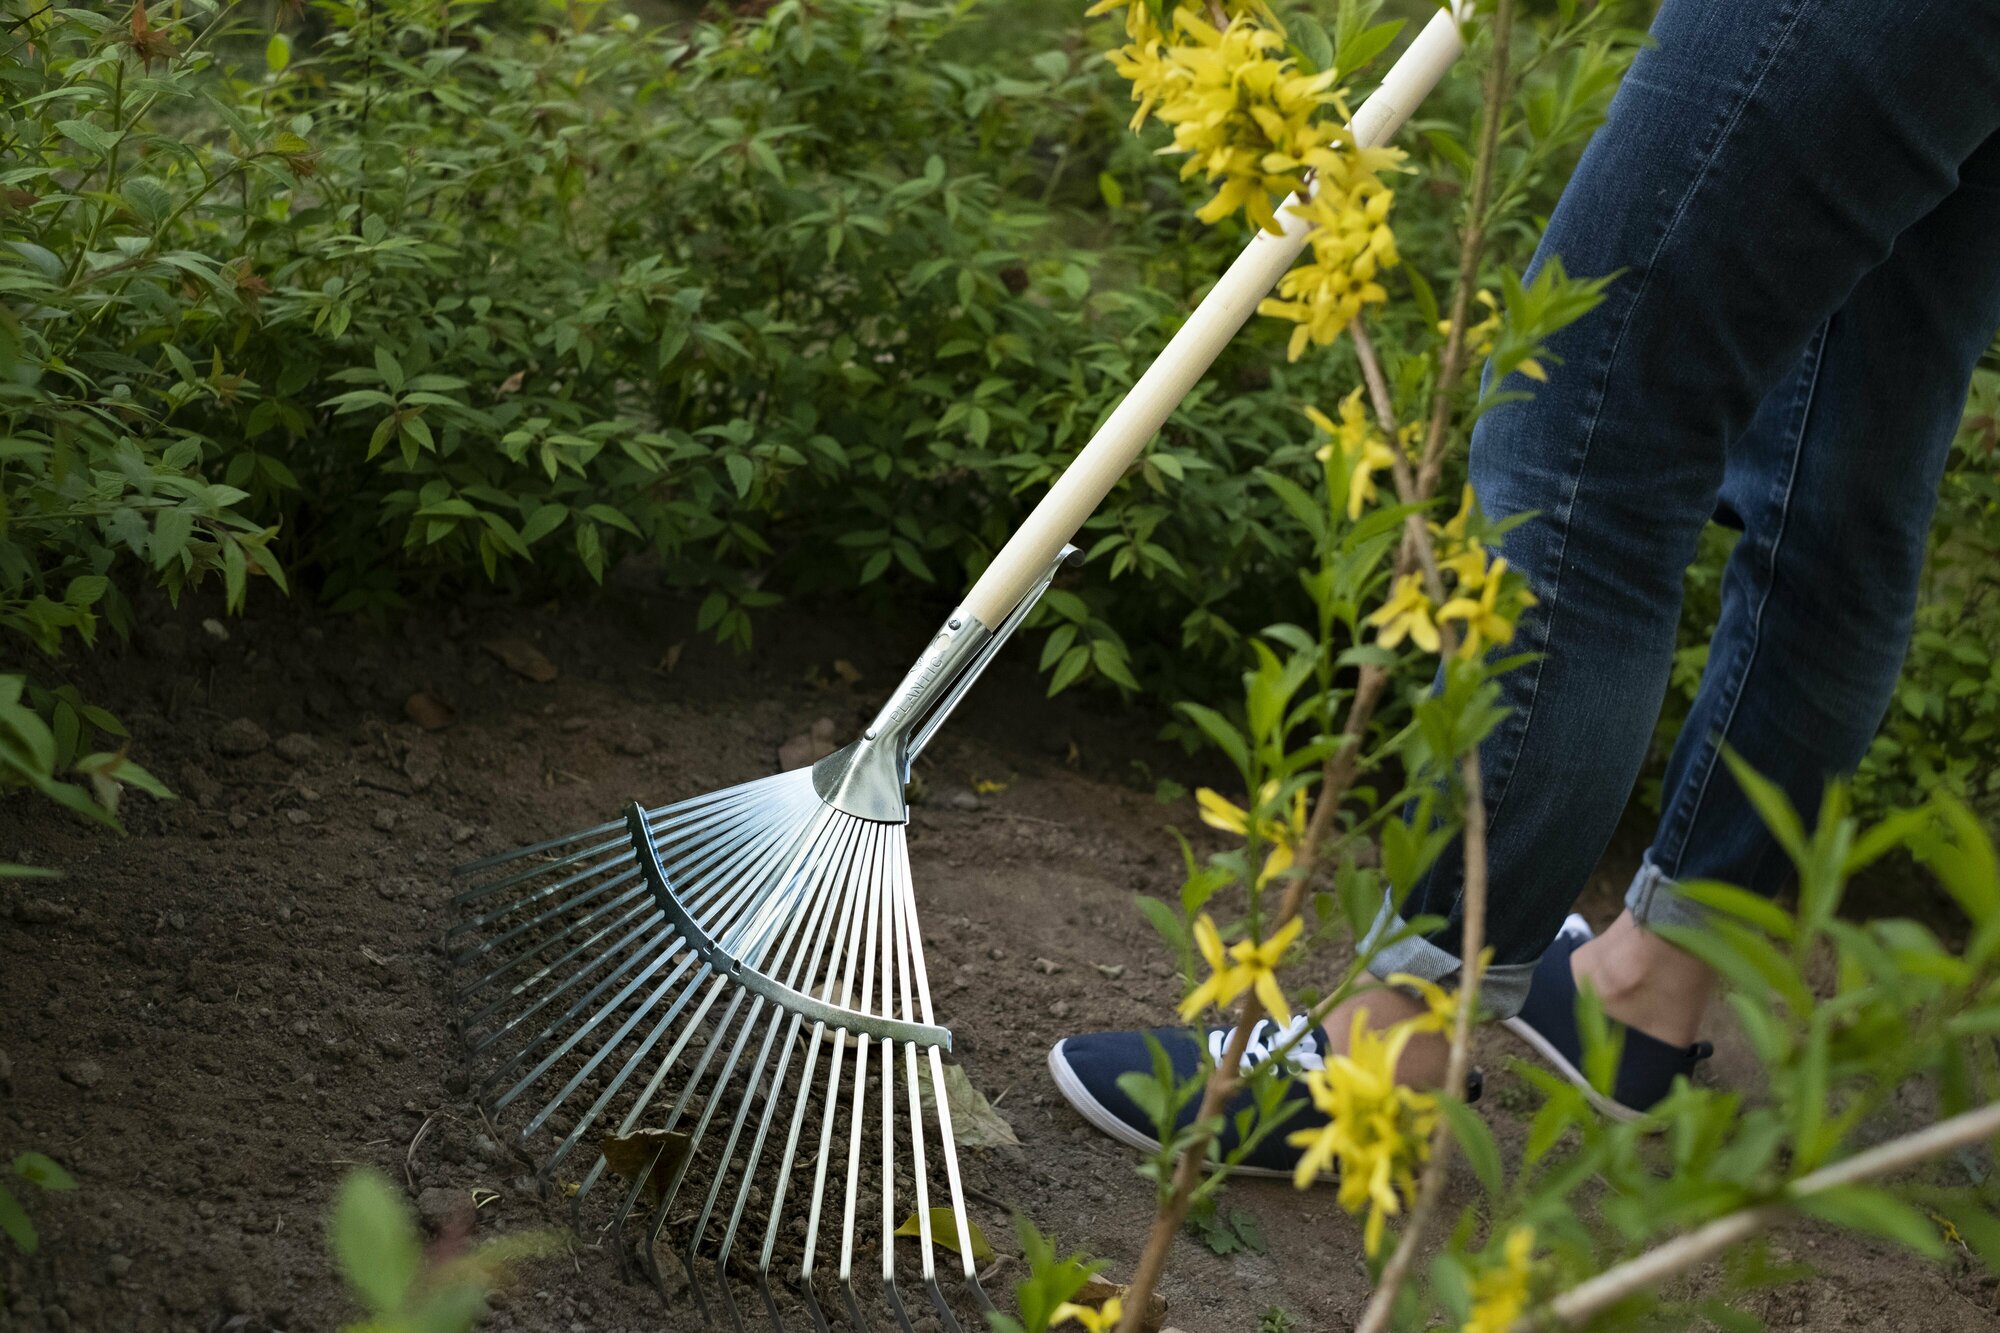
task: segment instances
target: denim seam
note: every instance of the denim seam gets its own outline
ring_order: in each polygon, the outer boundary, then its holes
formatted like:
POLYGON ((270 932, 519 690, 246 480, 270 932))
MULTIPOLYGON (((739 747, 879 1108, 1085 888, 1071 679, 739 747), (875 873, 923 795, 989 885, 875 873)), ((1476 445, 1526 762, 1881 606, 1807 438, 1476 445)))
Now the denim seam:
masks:
POLYGON ((1789 519, 1806 432, 1816 392, 1829 324, 1823 323, 1807 347, 1808 366, 1798 392, 1799 401, 1792 430, 1790 465, 1778 490, 1779 506, 1778 522, 1764 554, 1765 580, 1749 627, 1748 646, 1723 689, 1728 704, 1718 729, 1704 740, 1700 779, 1675 807, 1673 836, 1677 842, 1670 858, 1672 870, 1661 869, 1670 878, 1678 878, 1704 797, 1716 770, 1724 739, 1729 733, 1743 697, 1743 686, 1754 667, 1760 647, 1763 618, 1776 581, 1778 560, 1789 519))
MULTIPOLYGON (((1549 612, 1543 628, 1542 643, 1554 638, 1554 624, 1560 608, 1560 593, 1572 518, 1585 467, 1600 426, 1610 372, 1637 308, 1646 294, 1654 267, 1737 124, 1799 21, 1808 0, 1803 0, 1777 19, 1778 32, 1768 39, 1756 72, 1721 116, 1722 123, 1659 235, 1636 290, 1628 302, 1599 369, 1590 424, 1586 431, 1576 472, 1559 520, 1554 582, 1547 600, 1549 612)), ((1546 655, 1538 657, 1524 708, 1525 717, 1515 749, 1525 746, 1532 726, 1546 655)), ((1486 817, 1489 832, 1496 827, 1513 785, 1508 781, 1486 817)), ((1458 919, 1463 905, 1464 888, 1462 877, 1447 918, 1458 919)))

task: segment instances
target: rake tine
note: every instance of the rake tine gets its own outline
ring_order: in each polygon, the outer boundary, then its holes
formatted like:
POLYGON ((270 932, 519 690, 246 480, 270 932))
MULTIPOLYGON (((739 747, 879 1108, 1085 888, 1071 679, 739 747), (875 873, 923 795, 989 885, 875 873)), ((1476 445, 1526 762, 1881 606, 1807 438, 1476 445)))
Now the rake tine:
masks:
MULTIPOLYGON (((762 1118, 745 1160, 742 1181, 716 1257, 718 1277, 734 1328, 741 1328, 728 1288, 727 1264, 772 1123, 772 1116, 762 1118)), ((844 908, 847 897, 844 889, 833 894, 821 894, 809 944, 795 953, 784 981, 791 986, 804 979, 808 983, 819 968, 837 908, 844 908)), ((747 1114, 756 1097, 766 1059, 784 1012, 777 1009, 721 1160, 731 1162, 747 1114)), ((773 1074, 769 1104, 774 1110, 783 1089, 796 1037, 803 1020, 795 1012, 790 1019, 776 1070, 773 1074)), ((834 849, 825 861, 839 866, 834 880, 844 886, 859 832, 850 823, 837 832, 834 849)), ((691 1262, 727 1176, 718 1171, 700 1218, 693 1229, 688 1251, 691 1262)), ((778 1201, 774 1198, 773 1217, 780 1215, 778 1201)), ((846 912, 839 912, 844 925, 846 912)))
MULTIPOLYGON (((602 1007, 494 1106, 501 1109, 532 1084, 620 1006, 651 975, 673 955, 665 951, 649 967, 602 1007)), ((613 1047, 661 1000, 675 978, 669 978, 646 1002, 586 1064, 555 1099, 534 1120, 524 1134, 532 1132, 603 1060, 613 1047)), ((760 865, 768 862, 785 834, 783 826, 775 820, 760 827, 760 865)), ((727 912, 736 913, 753 900, 760 877, 752 875, 731 893, 727 912)), ((566 1021, 559 1020, 526 1049, 531 1050, 566 1021)), ((504 1068, 513 1068, 525 1054, 525 1050, 504 1068)))
MULTIPOLYGON (((473 1055, 477 1055, 566 992, 585 981, 596 970, 625 953, 634 942, 664 921, 664 914, 645 902, 627 909, 619 918, 591 934, 559 957, 543 965, 462 1021, 461 1033, 466 1035, 473 1055), (637 924, 622 938, 568 973, 563 980, 544 992, 526 1008, 497 1027, 474 1038, 484 1022, 570 964, 597 943, 636 920, 637 924)), ((474 992, 497 975, 497 971, 460 994, 474 992)))
MULTIPOLYGON (((801 914, 760 913, 732 935, 754 932, 744 953, 760 962, 767 954, 782 960, 807 918, 801 914), (784 935, 773 947, 768 936, 782 924, 784 935)), ((648 1228, 648 1247, 656 1246, 658 1237, 720 1102, 720 1095, 709 1098, 671 1183, 654 1212, 648 1228)), ((773 895, 799 894, 797 874, 802 860, 808 863, 820 854, 814 836, 825 823, 816 818, 791 864, 774 882, 780 886, 773 895)), ((728 1085, 767 1000, 759 994, 713 1087, 718 1094, 728 1085)), ((768 1030, 748 1092, 735 1121, 714 1188, 719 1189, 751 1098, 755 1094, 777 1025, 775 1021, 768 1030)), ((706 1309, 693 1259, 701 1225, 690 1242, 685 1263, 692 1289, 706 1319, 706 1309)), ((689 1087, 699 1086, 705 1067, 726 1034, 729 1021, 725 1019, 690 1079, 689 1087)), ((815 922, 822 919, 829 906, 822 895, 812 909, 815 922)), ((678 1105, 668 1127, 680 1113, 678 1105)), ((710 1208, 716 1194, 710 1193, 710 1208)), ((708 1213, 704 1208, 702 1227, 708 1213)))

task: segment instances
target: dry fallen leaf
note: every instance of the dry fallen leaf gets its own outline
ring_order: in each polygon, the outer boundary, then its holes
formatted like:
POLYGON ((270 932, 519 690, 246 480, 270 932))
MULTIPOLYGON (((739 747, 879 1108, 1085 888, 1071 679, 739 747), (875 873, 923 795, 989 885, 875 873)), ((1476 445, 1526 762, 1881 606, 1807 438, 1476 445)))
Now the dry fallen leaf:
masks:
POLYGON ((667 649, 660 662, 658 670, 669 673, 675 670, 684 652, 685 642, 676 642, 667 649))
POLYGON ((627 1181, 644 1180, 640 1197, 650 1203, 659 1203, 688 1149, 692 1137, 684 1132, 654 1129, 638 1131, 629 1135, 606 1135, 599 1145, 609 1170, 627 1181))
POLYGON ((858 683, 862 677, 860 671, 849 661, 845 659, 836 659, 832 665, 833 672, 842 680, 850 685, 858 683))
POLYGON ((994 780, 984 779, 975 777, 971 783, 973 791, 977 794, 984 795, 995 794, 1007 790, 1011 783, 994 780))
MULTIPOLYGON (((1128 1285, 1110 1282, 1100 1278, 1093 1278, 1085 1283, 1069 1300, 1079 1305, 1100 1306, 1107 1300, 1116 1298, 1123 1302, 1129 1290, 1128 1285)), ((1167 1303, 1163 1297, 1155 1292, 1150 1298, 1140 1326, 1144 1333, 1160 1333, 1167 1313, 1167 1303)))
POLYGON ((450 705, 430 693, 419 691, 409 696, 405 701, 404 710, 407 719, 424 730, 435 731, 449 726, 456 716, 450 705))
POLYGON ((1108 979, 1115 980, 1121 978, 1126 970, 1126 966, 1122 964, 1115 965, 1098 963, 1092 963, 1093 967, 1108 979))
MULTIPOLYGON (((945 1207, 934 1207, 929 1210, 931 1232, 935 1243, 959 1254, 964 1254, 952 1209, 945 1207)), ((996 1255, 979 1225, 968 1217, 967 1224, 972 1256, 977 1263, 983 1264, 991 1261, 996 1255)), ((921 1238, 921 1218, 914 1210, 895 1231, 894 1236, 921 1238)))
MULTIPOLYGON (((962 1065, 948 1064, 944 1066, 944 1088, 955 1140, 960 1145, 973 1148, 1020 1147, 1020 1142, 1011 1125, 974 1086, 962 1065)), ((935 1114, 935 1101, 930 1080, 923 1080, 920 1089, 920 1099, 926 1111, 935 1114)))
POLYGON ((503 637, 484 641, 480 646, 513 672, 533 681, 544 683, 555 680, 558 673, 554 664, 535 646, 523 639, 515 637, 503 637))
POLYGON ((525 369, 514 371, 499 387, 498 394, 503 395, 515 393, 522 388, 525 378, 525 369))

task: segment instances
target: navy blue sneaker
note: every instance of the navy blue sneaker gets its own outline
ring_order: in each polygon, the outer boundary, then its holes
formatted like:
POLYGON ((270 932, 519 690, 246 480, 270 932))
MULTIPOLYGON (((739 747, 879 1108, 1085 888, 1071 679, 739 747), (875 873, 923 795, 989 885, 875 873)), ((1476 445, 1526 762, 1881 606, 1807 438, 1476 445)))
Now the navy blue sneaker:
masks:
MULTIPOLYGON (((1153 1120, 1117 1084, 1126 1072, 1152 1072, 1153 1064, 1143 1031, 1085 1033, 1060 1040, 1049 1052, 1048 1064, 1059 1092, 1090 1124, 1120 1142, 1149 1154, 1160 1148, 1153 1120)), ((1285 1141, 1295 1131, 1323 1126, 1328 1118, 1311 1103, 1303 1087, 1295 1082, 1280 1107, 1281 1125, 1259 1141, 1234 1171, 1243 1175, 1291 1179, 1303 1152, 1285 1141)), ((1322 1067, 1326 1056, 1323 1034, 1317 1028, 1303 1036, 1280 1057, 1276 1053, 1306 1020, 1302 1015, 1287 1027, 1265 1019, 1254 1027, 1242 1063, 1247 1070, 1271 1058, 1281 1058, 1295 1074, 1322 1067)), ((1176 1079, 1186 1080, 1200 1068, 1205 1047, 1211 1060, 1220 1060, 1232 1028, 1211 1028, 1204 1032, 1165 1028, 1150 1032, 1169 1056, 1176 1079)), ((1255 1102, 1248 1090, 1240 1090, 1225 1110, 1223 1128, 1213 1151, 1224 1157, 1238 1146, 1235 1115, 1255 1102)), ((1197 1095, 1182 1109, 1177 1127, 1184 1127, 1197 1117, 1200 1099, 1197 1095)), ((1477 1101, 1481 1090, 1481 1076, 1476 1069, 1469 1074, 1467 1101, 1477 1101)))
POLYGON ((1519 1015, 1505 1020, 1503 1025, 1524 1041, 1586 1096, 1605 1115, 1624 1121, 1640 1121, 1669 1094, 1677 1077, 1692 1077, 1698 1063, 1712 1055, 1713 1046, 1705 1040, 1680 1048, 1626 1026, 1613 1093, 1609 1098, 1591 1087, 1581 1069, 1582 1043, 1574 1012, 1578 992, 1571 966, 1571 955, 1593 935, 1585 919, 1572 913, 1537 966, 1526 1002, 1519 1015))

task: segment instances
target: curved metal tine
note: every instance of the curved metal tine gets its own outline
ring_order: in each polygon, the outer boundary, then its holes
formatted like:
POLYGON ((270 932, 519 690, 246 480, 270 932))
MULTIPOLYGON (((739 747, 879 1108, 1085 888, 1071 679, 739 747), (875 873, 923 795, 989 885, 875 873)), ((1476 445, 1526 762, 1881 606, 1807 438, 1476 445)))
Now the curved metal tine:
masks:
MULTIPOLYGON (((904 1053, 913 1164, 912 1168, 921 1251, 921 1276, 945 1333, 960 1333, 960 1327, 938 1287, 929 1198, 929 1179, 919 1069, 918 1043, 906 1042, 904 1053)), ((912 1021, 917 1011, 913 1001, 915 951, 921 947, 906 841, 898 843, 891 863, 901 1016, 912 1021)), ((955 1217, 960 1238, 969 1236, 962 1214, 955 1217)))
POLYGON ((460 864, 449 871, 455 877, 470 875, 486 869, 567 846, 571 844, 606 835, 620 828, 624 821, 618 820, 597 826, 460 864))
MULTIPOLYGON (((650 898, 629 907, 617 921, 587 937, 562 956, 543 965, 503 995, 460 1023, 463 1030, 475 1027, 510 999, 516 998, 553 972, 565 967, 590 946, 633 919, 650 905, 650 898)), ((656 907, 634 932, 579 968, 569 970, 563 981, 520 1014, 473 1047, 475 1055, 501 1033, 512 1029, 559 995, 583 981, 591 973, 629 946, 633 937, 654 925, 664 916, 656 907)), ((629 893, 596 908, 557 933, 533 944, 484 976, 460 989, 457 997, 460 1001, 526 960, 631 900, 629 893)), ((754 836, 758 828, 745 822, 731 827, 730 840, 719 845, 727 852, 733 852, 754 836)), ((617 972, 628 970, 638 958, 631 958, 617 972)), ((707 894, 708 898, 720 892, 720 884, 707 894)), ((706 896, 699 901, 706 906, 706 896)))
MULTIPOLYGON (((535 889, 501 907, 486 911, 456 925, 446 933, 447 943, 458 934, 497 922, 525 907, 597 877, 619 865, 632 863, 634 867, 566 902, 558 913, 636 877, 639 873, 629 836, 614 844, 624 851, 557 881, 535 889)), ((727 805, 705 813, 694 829, 713 835, 724 829, 720 836, 759 816, 762 807, 753 803, 727 805)), ((548 919, 549 913, 544 914, 476 947, 453 956, 454 963, 492 950, 525 930, 548 919)), ((537 877, 532 873, 516 877, 514 882, 537 877)))
MULTIPOLYGON (((523 1131, 523 1137, 535 1130, 605 1059, 662 999, 696 956, 687 952, 673 975, 621 1024, 523 1131)), ((789 806, 767 826, 769 830, 756 853, 758 869, 742 879, 726 881, 738 886, 730 891, 727 916, 754 909, 770 862, 784 853, 797 832, 785 814, 789 806)), ((624 1003, 625 998, 673 954, 664 952, 658 959, 568 1038, 509 1094, 510 1099, 539 1079, 546 1070, 624 1003)), ((545 1173, 573 1147, 575 1140, 629 1076, 637 1061, 657 1038, 657 1032, 633 1056, 558 1152, 544 1168, 545 1173)), ((669 1019, 679 1011, 710 969, 705 962, 668 1013, 669 1019)), ((676 1043, 673 1054, 677 1054, 683 1043, 676 1043)))
MULTIPOLYGON (((565 993, 586 981, 595 971, 625 954, 634 942, 665 919, 663 911, 643 901, 626 909, 617 919, 596 930, 561 955, 541 965, 473 1013, 460 1020, 459 1027, 473 1055, 481 1054, 493 1043, 514 1030, 565 993), (513 1016, 488 1031, 483 1024, 548 981, 552 976, 561 978, 513 1016), (611 935, 628 926, 632 927, 623 938, 598 950, 579 965, 577 960, 611 935)), ((636 957, 624 965, 631 966, 636 957)))
MULTIPOLYGON (((673 957, 672 951, 666 951, 569 1036, 503 1098, 495 1103, 495 1110, 505 1106, 536 1081, 629 998, 658 968, 673 957)), ((620 1026, 613 1039, 596 1053, 522 1135, 529 1133, 601 1063, 613 1044, 623 1039, 651 1008, 658 1004, 672 984, 672 977, 620 1026)), ((778 853, 795 832, 783 812, 763 825, 754 839, 744 840, 755 848, 748 855, 761 859, 778 853)), ((489 1084, 519 1064, 521 1059, 559 1029, 567 1019, 558 1019, 494 1076, 489 1076, 489 1084)), ((722 873, 725 883, 739 886, 730 895, 733 902, 750 903, 760 880, 754 875, 735 881, 722 873)))
MULTIPOLYGON (((814 1101, 814 1077, 827 1034, 824 1022, 815 1021, 809 1036, 788 1132, 772 1193, 772 1205, 757 1266, 760 1283, 766 1287, 807 1110, 817 1104, 823 1107, 823 1126, 815 1185, 812 1193, 810 1230, 806 1250, 807 1258, 800 1280, 817 1327, 824 1329, 825 1321, 811 1295, 810 1255, 816 1235, 819 1206, 838 1093, 838 1062, 845 1045, 839 1037, 834 1038, 835 1061, 825 1100, 814 1101)), ((833 1000, 844 959, 847 978, 851 983, 853 950, 845 947, 874 849, 880 838, 879 825, 857 831, 852 852, 840 873, 841 914, 830 940, 823 975, 817 984, 809 971, 804 989, 827 1001, 833 1000)), ((766 1295, 775 1328, 780 1325, 774 1306, 766 1295)), ((840 1004, 846 1004, 846 990, 840 991, 840 1004)))
MULTIPOLYGON (((784 983, 796 987, 810 987, 835 929, 835 917, 845 923, 850 869, 855 848, 860 839, 859 821, 842 820, 837 833, 835 846, 816 882, 816 897, 820 906, 809 941, 793 955, 784 983)), ((781 1098, 802 1018, 794 1012, 790 1017, 765 1108, 747 1154, 731 1213, 722 1231, 716 1259, 718 1278, 733 1328, 740 1333, 741 1323, 728 1289, 728 1263, 781 1098)), ((774 1015, 771 1031, 751 1078, 742 1107, 720 1158, 725 1162, 732 1161, 748 1111, 755 1101, 771 1040, 784 1014, 774 1015)), ((719 1171, 689 1242, 690 1257, 697 1248, 727 1177, 719 1171)), ((774 1195, 774 1216, 780 1205, 774 1195)))
MULTIPOLYGON (((914 1333, 896 1281, 895 1230, 897 1226, 895 1198, 897 1083, 897 1051, 895 1042, 885 1039, 881 1044, 882 1059, 881 1150, 881 1277, 893 1314, 904 1333, 914 1333)), ((908 989, 900 974, 897 941, 901 916, 897 864, 906 857, 904 826, 897 825, 886 839, 886 860, 882 891, 884 899, 881 950, 882 977, 880 1011, 884 1017, 894 1014, 897 988, 908 989)), ((920 1212, 920 1230, 928 1232, 928 1216, 920 1212)))
MULTIPOLYGON (((601 999, 606 991, 624 981, 635 966, 652 959, 656 965, 646 973, 656 972, 658 963, 669 961, 677 954, 674 930, 659 926, 663 914, 656 909, 634 934, 652 930, 653 934, 623 956, 625 960, 574 1000, 538 1032, 515 1045, 512 1055, 488 1073, 482 1085, 489 1088, 507 1077, 542 1044, 601 999)), ((475 1054, 483 1053, 486 1048, 561 994, 561 989, 549 992, 527 1010, 486 1037, 473 1049, 475 1054)), ((577 969, 579 981, 603 961, 617 959, 626 945, 622 941, 618 949, 608 950, 587 968, 577 969)), ((643 984, 643 975, 633 984, 643 984)))
MULTIPOLYGON (((951 1120, 950 1103, 945 1091, 942 1053, 934 1046, 927 1051, 942 1159, 945 1165, 955 1227, 959 1236, 970 1236, 962 1181, 951 1120)), ((906 853, 900 865, 911 969, 919 1013, 926 1022, 935 1022, 913 882, 906 853)), ((982 1312, 994 1309, 977 1280, 977 1266, 969 1245, 963 1248, 960 1255, 964 1279, 982 1312)), ((943 1298, 932 1279, 933 1302, 942 1305, 943 1298)), ((954 1322, 940 1310, 941 1319, 948 1329, 954 1322)))
MULTIPOLYGON (((473 886, 456 894, 448 902, 455 907, 490 896, 512 886, 564 868, 597 854, 629 847, 629 838, 619 835, 492 881, 473 886)), ((623 834, 623 820, 455 867, 453 875, 463 875, 605 835, 615 830, 623 834)), ((707 806, 733 800, 759 784, 773 781, 768 777, 692 798, 648 812, 649 828, 658 831, 707 806)), ((615 858, 609 865, 626 858, 615 858)))
MULTIPOLYGON (((655 1208, 646 1229, 649 1250, 656 1244, 690 1166, 724 1097, 725 1092, 767 1001, 759 994, 743 1024, 699 1118, 673 1178, 655 1208)), ((741 950, 730 950, 761 971, 768 959, 783 959, 805 923, 806 913, 761 910, 736 926, 735 931, 753 931, 741 950), (783 936, 774 942, 771 935, 782 928, 783 936)), ((764 904, 798 902, 806 897, 809 883, 803 868, 817 863, 822 852, 817 839, 832 822, 832 808, 822 806, 795 856, 772 882, 774 888, 764 899, 764 904)), ((671 1130, 692 1090, 701 1084, 710 1061, 726 1037, 730 1019, 723 1020, 690 1078, 667 1124, 671 1130)), ((706 1319, 706 1309, 690 1252, 686 1261, 690 1283, 706 1319)), ((763 1046, 766 1056, 776 1027, 773 1023, 763 1046)), ((815 904, 815 915, 824 915, 824 899, 815 904)), ((727 1173, 727 1151, 719 1173, 727 1173)))
MULTIPOLYGON (((645 895, 646 887, 635 864, 633 868, 584 891, 517 924, 505 931, 454 956, 451 963, 461 967, 471 960, 493 953, 524 935, 533 937, 521 952, 530 956, 549 941, 549 935, 532 936, 538 929, 562 918, 578 907, 584 906, 627 883, 632 885, 608 901, 614 909, 645 895)), ((568 887, 570 880, 554 885, 496 915, 495 919, 568 887)))
MULTIPOLYGON (((635 1047, 624 1066, 541 1168, 546 1179, 575 1146, 658 1042, 673 1027, 680 1012, 701 987, 702 980, 710 974, 705 962, 678 998, 643 1041, 635 1047)), ((619 1134, 630 1135, 658 1087, 663 1074, 696 1033, 713 1004, 728 988, 726 978, 713 977, 702 1002, 682 1026, 679 1035, 621 1124, 619 1134)), ((582 1202, 603 1174, 606 1163, 601 1151, 572 1196, 572 1229, 581 1234, 580 1210, 582 1202)), ((629 1206, 618 1213, 621 1221, 629 1206)))
MULTIPOLYGON (((808 1280, 797 1285, 795 1289, 806 1306, 814 1325, 814 1333, 832 1333, 824 1313, 819 1305, 812 1282, 808 1280)), ((774 1312, 774 1327, 776 1321, 774 1312)))
MULTIPOLYGON (((710 970, 704 961, 700 971, 630 1058, 577 1127, 552 1156, 544 1171, 548 1171, 574 1148, 588 1124, 593 1122, 651 1049, 659 1042, 710 970)), ((667 1074, 698 1030, 709 1009, 729 980, 718 976, 698 1010, 689 1018, 624 1117, 619 1134, 633 1133, 667 1074)), ((600 1153, 581 1184, 572 1202, 572 1220, 580 1233, 580 1205, 601 1175, 606 1163, 600 1153)), ((727 922, 739 909, 735 902, 753 887, 753 879, 735 880, 740 887, 720 919, 727 922)), ((629 1211, 629 1201, 618 1211, 620 1221, 629 1211)), ((685 962, 695 959, 691 953, 685 962)))
MULTIPOLYGON (((794 986, 809 954, 816 960, 835 909, 833 897, 821 891, 824 864, 837 861, 854 839, 853 820, 830 821, 831 838, 823 836, 814 849, 814 859, 793 872, 806 913, 793 913, 793 921, 775 951, 766 950, 772 975, 789 955, 790 963, 782 980, 794 986), (808 929, 795 950, 792 943, 802 920, 808 929)), ((701 1212, 690 1232, 683 1255, 684 1266, 693 1274, 700 1243, 730 1170, 749 1113, 763 1085, 763 1077, 779 1029, 788 1015, 775 1004, 758 1053, 749 1074, 701 1212)), ((716 1279, 733 1327, 741 1328, 728 1286, 726 1260, 735 1222, 733 1216, 716 1260, 716 1279)), ((733 1073, 735 1057, 719 1078, 706 1116, 689 1148, 697 1145, 733 1073)), ((747 1158, 742 1173, 745 1193, 753 1180, 769 1121, 761 1120, 753 1155, 747 1158)), ((690 1282, 705 1319, 707 1313, 698 1282, 690 1282)), ((772 1099, 778 1095, 782 1067, 773 1082, 772 1099)), ((664 1208, 672 1205, 671 1195, 664 1201, 660 1221, 664 1224, 664 1208)), ((791 1029, 796 1032, 799 1017, 791 1015, 791 1029)), ((756 1024, 754 1010, 744 1035, 756 1024)))
MULTIPOLYGON (((813 1294, 815 1257, 834 1134, 840 1108, 843 1066, 845 1062, 847 1031, 843 1026, 832 1033, 832 1056, 829 1069, 805 1240, 800 1263, 799 1282, 817 1321, 825 1324, 813 1294)), ((856 911, 843 955, 838 1005, 849 1008, 866 908, 856 911)), ((865 859, 861 862, 854 897, 860 907, 878 864, 884 825, 870 830, 865 859)), ((815 1042, 825 1038, 824 1026, 815 1024, 815 1042)), ((866 1328, 857 1311, 853 1311, 855 1328, 866 1328)))
MULTIPOLYGON (((866 1032, 857 1034, 855 1085, 851 1119, 841 1256, 839 1278, 851 1313, 859 1320, 860 1312, 853 1291, 853 1258, 866 1103, 868 1061, 871 1039, 866 1032)), ((867 939, 861 956, 863 972, 861 994, 855 1008, 866 1014, 874 1014, 875 968, 881 933, 884 894, 878 848, 878 864, 868 883, 869 905, 867 939)), ((888 843, 888 826, 884 825, 883 844, 888 843)))

